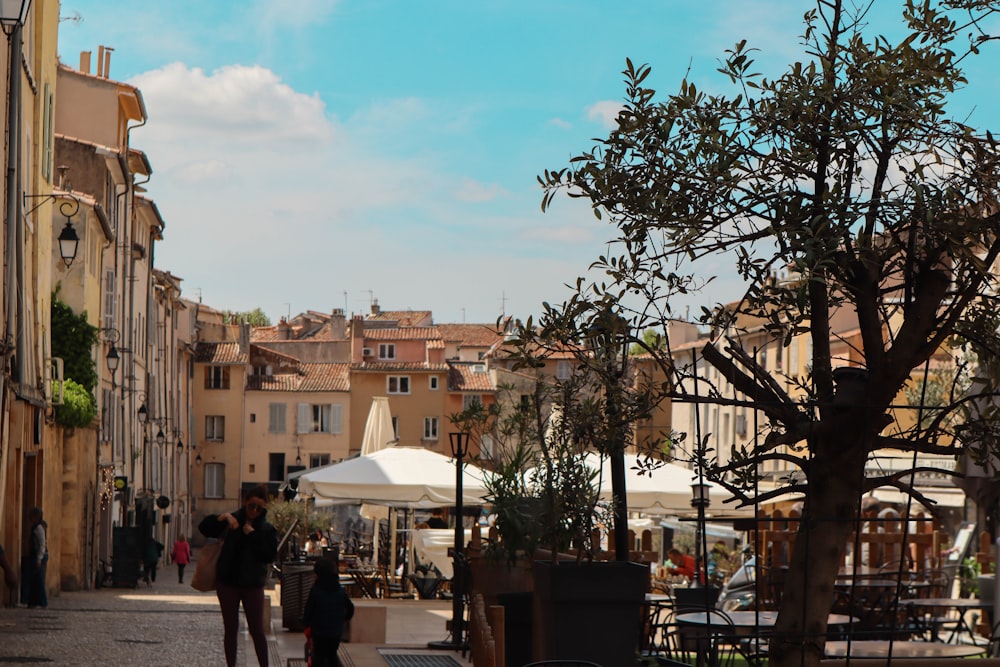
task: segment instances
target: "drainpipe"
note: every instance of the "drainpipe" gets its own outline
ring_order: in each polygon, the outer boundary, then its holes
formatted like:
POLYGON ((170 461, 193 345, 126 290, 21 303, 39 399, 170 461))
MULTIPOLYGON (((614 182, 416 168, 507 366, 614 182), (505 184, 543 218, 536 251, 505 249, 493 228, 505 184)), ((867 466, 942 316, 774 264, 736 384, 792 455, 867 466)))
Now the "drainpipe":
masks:
POLYGON ((11 380, 16 384, 21 382, 23 361, 20 348, 23 344, 20 332, 22 325, 18 289, 19 283, 16 272, 21 260, 18 242, 21 225, 19 205, 20 190, 19 185, 20 103, 22 56, 22 27, 16 24, 10 36, 10 70, 8 90, 8 137, 6 182, 5 187, 7 228, 5 254, 5 279, 6 283, 5 316, 5 354, 9 365, 10 356, 17 347, 13 366, 9 368, 11 380))

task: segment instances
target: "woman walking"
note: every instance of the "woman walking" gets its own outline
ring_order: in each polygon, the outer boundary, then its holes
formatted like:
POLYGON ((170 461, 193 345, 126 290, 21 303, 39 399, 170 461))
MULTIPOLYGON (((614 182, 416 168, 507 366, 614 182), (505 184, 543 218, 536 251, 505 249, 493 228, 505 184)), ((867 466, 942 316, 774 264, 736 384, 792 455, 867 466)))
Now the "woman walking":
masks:
POLYGON ((191 560, 191 555, 190 546, 184 534, 179 535, 172 548, 171 558, 177 566, 178 574, 178 583, 183 584, 183 579, 185 567, 191 560))
POLYGON ((274 526, 266 520, 268 494, 265 486, 259 485, 246 492, 243 506, 235 511, 204 517, 199 526, 200 532, 207 537, 221 539, 223 543, 217 564, 216 589, 224 624, 224 645, 227 667, 235 667, 237 658, 239 608, 242 603, 249 633, 252 637, 259 666, 268 667, 268 648, 264 625, 264 587, 269 567, 277 552, 278 538, 274 526))

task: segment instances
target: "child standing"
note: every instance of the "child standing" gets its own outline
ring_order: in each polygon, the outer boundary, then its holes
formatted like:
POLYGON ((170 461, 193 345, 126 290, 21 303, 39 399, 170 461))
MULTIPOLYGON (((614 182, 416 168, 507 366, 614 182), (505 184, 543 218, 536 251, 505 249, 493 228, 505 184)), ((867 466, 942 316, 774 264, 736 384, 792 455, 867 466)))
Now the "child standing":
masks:
POLYGON ((353 603, 341 585, 335 561, 329 558, 320 558, 314 565, 316 580, 308 596, 302 619, 303 625, 309 629, 312 646, 313 644, 311 667, 339 667, 340 663, 337 656, 345 621, 353 617, 354 611, 353 603))
POLYGON ((178 537, 173 546, 171 557, 177 566, 178 574, 178 582, 183 584, 183 578, 185 567, 191 560, 190 544, 187 542, 186 538, 183 534, 178 537))

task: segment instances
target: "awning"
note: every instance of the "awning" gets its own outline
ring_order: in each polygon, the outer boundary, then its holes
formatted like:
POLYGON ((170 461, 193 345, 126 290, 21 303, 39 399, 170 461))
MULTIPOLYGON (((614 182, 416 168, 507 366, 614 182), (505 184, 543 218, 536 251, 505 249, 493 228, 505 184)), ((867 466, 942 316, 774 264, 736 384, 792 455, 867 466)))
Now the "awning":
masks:
MULTIPOLYGON (((705 532, 707 536, 722 539, 742 539, 743 533, 728 526, 706 520, 705 527, 705 532)), ((660 522, 660 526, 679 531, 694 532, 697 526, 697 521, 682 521, 674 519, 665 519, 660 522)))

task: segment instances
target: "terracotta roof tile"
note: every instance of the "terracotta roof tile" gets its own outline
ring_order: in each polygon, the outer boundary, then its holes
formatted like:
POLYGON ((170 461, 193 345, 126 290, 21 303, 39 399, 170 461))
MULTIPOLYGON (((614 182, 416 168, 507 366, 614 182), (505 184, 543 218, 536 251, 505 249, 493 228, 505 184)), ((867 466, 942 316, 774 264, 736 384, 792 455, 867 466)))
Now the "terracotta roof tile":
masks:
POLYGON ((366 319, 370 320, 391 321, 397 321, 401 327, 421 326, 429 324, 432 320, 432 311, 419 311, 405 310, 403 311, 381 311, 377 313, 368 315, 366 319))
POLYGON ((350 364, 344 363, 306 363, 302 365, 304 373, 300 391, 350 391, 350 364))
POLYGON ((297 373, 287 373, 272 375, 254 375, 248 378, 247 390, 266 391, 303 392, 323 392, 340 391, 345 392, 350 391, 349 364, 343 363, 306 363, 301 365, 301 371, 297 373))
POLYGON ((199 342, 196 347, 194 357, 195 363, 199 363, 219 365, 244 365, 248 363, 248 356, 239 350, 239 344, 235 342, 199 342))
POLYGON ((485 364, 473 362, 450 362, 448 390, 453 391, 480 392, 491 392, 496 390, 496 385, 493 378, 493 374, 488 371, 485 364))
POLYGON ((250 336, 251 342, 272 342, 278 340, 278 332, 276 326, 258 326, 254 327, 251 327, 250 336))
POLYGON ((351 364, 351 371, 364 372, 368 371, 375 372, 428 371, 448 371, 448 364, 442 363, 410 362, 396 361, 377 361, 369 362, 355 363, 351 364))
POLYGON ((365 340, 393 341, 406 340, 425 340, 440 339, 441 335, 437 327, 407 327, 376 329, 364 329, 364 336, 365 340))
POLYGON ((441 324, 435 325, 441 333, 442 339, 447 343, 458 343, 465 346, 488 347, 493 345, 503 338, 503 334, 497 332, 495 324, 463 324, 441 324))

